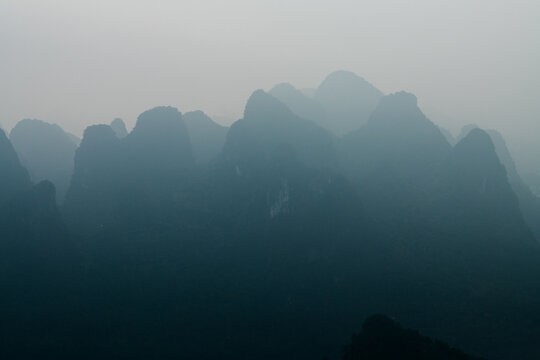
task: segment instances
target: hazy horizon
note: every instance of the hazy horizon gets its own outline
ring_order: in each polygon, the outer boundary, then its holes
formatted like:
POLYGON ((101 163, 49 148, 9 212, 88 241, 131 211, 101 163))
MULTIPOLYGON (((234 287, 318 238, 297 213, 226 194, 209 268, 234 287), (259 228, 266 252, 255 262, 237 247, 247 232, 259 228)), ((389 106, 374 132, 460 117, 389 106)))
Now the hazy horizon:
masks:
POLYGON ((0 125, 9 130, 22 118, 36 118, 62 126, 65 130, 80 135, 86 126, 97 123, 108 123, 115 117, 122 117, 130 129, 141 112, 158 105, 172 105, 184 112, 200 109, 221 121, 239 119, 250 93, 259 88, 269 90, 275 83, 288 82, 299 88, 315 88, 331 72, 342 69, 353 71, 387 94, 402 90, 415 93, 420 106, 433 121, 456 134, 463 125, 474 123, 485 128, 496 128, 504 134, 520 165, 540 170, 537 136, 540 131, 540 69, 540 43, 536 40, 540 30, 540 4, 534 1, 458 1, 450 2, 416 1, 404 3, 396 0, 356 2, 290 1, 235 1, 223 3, 218 1, 92 1, 9 1, 0 3, 0 43, 3 49, 2 84, 0 88, 0 125))

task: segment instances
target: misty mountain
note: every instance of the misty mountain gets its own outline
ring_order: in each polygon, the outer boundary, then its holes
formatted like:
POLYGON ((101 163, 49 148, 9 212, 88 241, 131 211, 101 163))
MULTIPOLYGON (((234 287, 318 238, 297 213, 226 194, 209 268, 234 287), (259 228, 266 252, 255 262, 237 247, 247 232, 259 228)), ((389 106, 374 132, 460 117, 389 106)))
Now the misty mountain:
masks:
POLYGON ((64 209, 76 228, 85 231, 96 230, 108 224, 133 221, 137 218, 148 220, 158 218, 171 211, 170 207, 182 197, 183 185, 194 175, 195 167, 188 132, 181 115, 174 107, 157 107, 141 114, 132 132, 122 139, 118 138, 112 128, 106 125, 97 125, 87 128, 80 146, 76 153, 74 173, 64 209))
POLYGON ((45 180, 32 187, 28 174, 19 164, 14 151, 2 131, 0 137, 0 282, 2 286, 2 296, 0 300, 0 335, 2 339, 0 354, 1 358, 53 358, 62 353, 66 346, 63 342, 67 331, 78 331, 74 325, 79 319, 75 310, 78 306, 76 286, 80 268, 80 258, 75 244, 70 237, 57 206, 54 184, 45 180))
POLYGON ((2 129, 0 131, 0 200, 0 206, 15 195, 18 191, 26 190, 31 187, 31 182, 27 170, 20 164, 19 159, 11 143, 6 136, 2 129))
POLYGON ((450 144, 453 146, 456 144, 456 139, 452 133, 449 130, 439 126, 439 129, 445 138, 448 142, 450 144))
POLYGON ((365 201, 372 202, 373 210, 382 205, 393 209, 406 204, 401 200, 406 196, 411 202, 422 197, 427 188, 433 184, 432 180, 440 169, 442 163, 450 154, 451 148, 437 126, 424 116, 418 107, 416 97, 410 93, 400 92, 383 97, 367 123, 358 130, 351 133, 344 137, 341 143, 341 162, 347 175, 357 183, 365 201), (395 206, 387 206, 386 200, 391 201, 395 206))
POLYGON ((327 76, 317 89, 297 89, 289 83, 282 83, 273 87, 268 93, 282 102, 295 114, 301 118, 310 120, 339 136, 344 135, 351 131, 356 130, 365 124, 383 95, 378 89, 354 73, 346 71, 337 71, 327 76))
MULTIPOLYGON (((10 282, 4 315, 13 314, 1 330, 12 353, 23 342, 29 344, 27 354, 55 354, 57 358, 74 358, 84 348, 88 359, 108 354, 128 358, 223 358, 296 359, 327 355, 337 358, 339 347, 370 313, 390 313, 424 333, 489 358, 536 358, 538 331, 536 327, 540 249, 524 219, 517 196, 490 135, 478 128, 469 132, 452 148, 439 128, 422 113, 413 94, 402 92, 382 97, 366 123, 339 139, 312 120, 301 118, 275 97, 258 89, 248 99, 243 116, 226 133, 200 111, 183 115, 173 107, 157 107, 141 114, 132 132, 120 139, 110 125, 88 126, 75 156, 74 174, 61 213, 55 205, 53 185, 45 181, 33 187, 4 135, 0 168, 18 180, 1 188, 6 194, 1 220, 2 268, 10 282), (43 340, 39 329, 56 318, 61 318, 43 340), (40 313, 39 317, 17 322, 29 309, 40 313), (36 293, 25 293, 22 284, 31 284, 36 293), (26 325, 33 329, 24 339, 26 325)), ((369 353, 375 344, 363 342, 376 333, 396 350, 395 337, 411 343, 407 348, 454 354, 449 348, 402 329, 382 318, 350 345, 369 353)))
POLYGON ((318 87, 314 97, 325 109, 328 126, 336 135, 344 135, 351 131, 356 130, 365 124, 383 96, 383 93, 368 82, 354 73, 347 71, 336 71, 328 76, 318 87))
POLYGON ((136 171, 133 175, 138 181, 147 176, 153 179, 162 176, 168 178, 158 180, 173 183, 194 170, 194 163, 190 139, 187 128, 181 114, 175 107, 156 107, 139 115, 136 125, 130 134, 124 139, 126 160, 124 159, 132 169, 136 171), (153 174, 148 174, 148 170, 154 170, 153 174))
POLYGON ((183 114, 183 118, 188 130, 190 139, 192 145, 193 155, 196 163, 203 164, 207 164, 218 156, 224 146, 228 130, 228 128, 220 125, 215 122, 202 111, 194 111, 183 114))
POLYGON ((46 267, 50 272, 54 266, 61 266, 61 262, 73 261, 72 257, 75 249, 69 239, 67 227, 65 226, 56 203, 54 185, 48 181, 43 181, 27 190, 19 192, 2 207, 2 220, 0 226, 2 237, 2 248, 3 270, 7 270, 12 267, 21 267, 17 270, 22 272, 26 266, 31 268, 35 266, 46 267))
POLYGON ((360 360, 364 359, 377 360, 406 359, 422 360, 435 360, 452 359, 473 360, 478 358, 467 355, 461 351, 451 347, 444 343, 434 340, 422 335, 416 331, 404 328, 399 324, 393 320, 383 315, 375 315, 366 319, 363 324, 361 332, 353 336, 350 344, 346 345, 343 350, 342 360, 360 360))
POLYGON ((495 130, 490 130, 488 132, 494 144, 498 156, 502 163, 505 167, 509 181, 514 191, 518 198, 521 210, 525 220, 535 235, 535 236, 540 242, 540 197, 534 194, 530 187, 526 183, 518 172, 512 157, 501 134, 495 130))
POLYGON ((300 92, 306 96, 306 97, 310 98, 314 98, 317 90, 316 88, 302 88, 304 89, 300 89, 300 92))
MULTIPOLYGON (((356 198, 342 177, 335 172, 337 165, 337 153, 332 135, 312 121, 300 118, 274 97, 259 89, 252 94, 246 105, 244 118, 233 124, 229 131, 223 151, 215 167, 210 173, 210 181, 217 194, 212 197, 218 200, 215 206, 218 212, 226 213, 232 223, 238 222, 249 229, 257 229, 257 226, 273 226, 280 218, 289 223, 309 221, 311 216, 320 217, 319 225, 336 218, 346 210, 348 206, 356 207, 356 198), (334 197, 343 197, 346 192, 350 195, 347 201, 330 216, 324 216, 323 212, 340 205, 334 197)), ((271 230, 266 229, 267 234, 271 237, 271 230)))
POLYGON ((76 151, 74 163, 74 171, 64 205, 68 222, 75 222, 74 228, 85 227, 95 228, 101 226, 108 221, 112 221, 118 201, 118 196, 122 194, 123 184, 127 179, 119 179, 119 167, 122 166, 121 142, 109 125, 92 125, 85 130, 80 146, 76 151))
POLYGON ((337 162, 337 155, 335 150, 333 137, 326 131, 311 121, 301 118, 296 115, 277 99, 261 90, 257 90, 250 97, 245 107, 244 118, 236 122, 231 126, 223 152, 223 156, 227 161, 234 162, 239 172, 249 175, 252 171, 255 175, 259 167, 266 166, 266 162, 279 151, 289 151, 300 161, 310 167, 319 168, 333 168, 337 162))
POLYGON ((0 280, 2 284, 3 294, 0 300, 0 315, 2 319, 0 326, 0 334, 2 341, 0 348, 0 356, 11 359, 26 358, 64 358, 67 350, 77 346, 73 343, 66 343, 66 333, 73 333, 72 342, 82 332, 76 326, 84 316, 80 314, 81 296, 80 289, 81 273, 80 269, 81 259, 76 245, 70 237, 57 206, 54 185, 47 181, 42 181, 30 189, 20 192, 5 205, 0 207, 0 280))
POLYGON ((118 138, 121 139, 127 136, 128 134, 124 121, 120 118, 116 118, 111 122, 110 126, 113 130, 118 138))
POLYGON ((469 124, 464 126, 463 126, 460 131, 456 138, 456 143, 460 141, 469 134, 470 131, 474 129, 479 128, 476 124, 469 124))
MULTIPOLYGON (((537 272, 535 257, 539 249, 522 216, 518 202, 489 136, 483 131, 472 131, 452 149, 436 125, 430 122, 417 107, 415 97, 405 92, 384 97, 366 125, 343 138, 341 147, 342 157, 341 165, 353 183, 364 206, 380 225, 381 243, 388 251, 378 266, 386 266, 398 275, 384 275, 381 281, 396 288, 383 298, 401 296, 399 316, 408 318, 408 312, 420 311, 415 304, 426 303, 454 314, 453 320, 446 323, 446 329, 459 338, 459 307, 490 302, 488 293, 497 298, 515 285, 519 288, 531 281, 530 274, 537 272), (459 297, 445 303, 445 290, 460 293, 459 297), (475 290, 484 285, 486 293, 480 294, 475 290)), ((432 312, 427 318, 423 318, 420 327, 432 334, 436 334, 437 324, 432 322, 438 315, 432 312)), ((449 335, 440 333, 443 339, 449 335)), ((470 343, 468 349, 476 349, 470 343)), ((528 302, 525 298, 516 301, 528 302)))
POLYGON ((55 185, 58 201, 62 202, 68 189, 71 176, 73 172, 75 150, 77 149, 77 145, 71 138, 60 126, 54 124, 50 124, 40 120, 29 119, 25 119, 18 122, 15 127, 11 130, 10 139, 21 161, 22 165, 27 168, 33 181, 38 182, 44 180, 49 180, 55 185))
MULTIPOLYGON (((520 206, 520 208, 525 220, 537 239, 540 239, 540 198, 534 194, 530 187, 525 182, 517 171, 515 163, 503 137, 497 130, 486 130, 494 145, 498 157, 505 168, 509 183, 510 183, 514 192, 517 196, 520 206)), ((468 125, 461 130, 461 135, 465 136, 476 128, 476 125, 468 125)))
POLYGON ((81 140, 78 136, 68 132, 66 132, 67 135, 71 140, 77 147, 80 145, 81 140))
MULTIPOLYGON (((464 205, 459 207, 461 214, 466 216, 468 222, 473 221, 479 224, 482 219, 487 218, 489 222, 485 224, 484 230, 493 232, 490 241, 497 239, 507 242, 509 246, 520 246, 519 241, 523 241, 526 244, 535 244, 528 230, 519 206, 519 201, 510 184, 505 167, 501 162, 490 135, 485 131, 478 129, 472 129, 453 149, 451 161, 453 165, 451 183, 460 193, 464 205)), ((451 204, 458 208, 459 204, 451 204)), ((477 241, 481 239, 477 235, 477 241)))
POLYGON ((416 238, 417 243, 429 233, 440 241, 444 238, 455 238, 451 242, 457 245, 456 239, 465 239, 489 247, 489 241, 506 242, 507 246, 532 246, 532 240, 518 205, 517 199, 489 136, 483 131, 471 131, 452 149, 438 128, 425 117, 417 106, 416 99, 413 95, 402 92, 384 97, 365 126, 342 139, 342 165, 349 176, 354 182, 366 207, 395 231, 401 231, 401 237, 416 238))
POLYGON ((312 98, 305 95, 302 91, 298 90, 288 83, 282 83, 273 87, 268 93, 276 98, 286 105, 289 109, 299 117, 310 120, 325 128, 331 128, 327 122, 325 110, 323 106, 317 101, 312 98))
POLYGON ((0 197, 0 360, 540 360, 540 22, 540 1, 451 2, 419 1, 130 1, 0 1, 0 97, 0 197), (487 127, 469 125, 459 130, 465 118, 487 127), (24 117, 54 118, 58 125, 24 117))

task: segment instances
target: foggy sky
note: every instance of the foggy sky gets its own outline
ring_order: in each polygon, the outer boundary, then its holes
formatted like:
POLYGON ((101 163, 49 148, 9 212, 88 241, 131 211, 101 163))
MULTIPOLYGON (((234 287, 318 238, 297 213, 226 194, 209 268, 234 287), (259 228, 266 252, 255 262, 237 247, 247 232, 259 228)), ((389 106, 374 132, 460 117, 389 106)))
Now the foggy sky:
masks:
POLYGON ((88 124, 108 123, 115 117, 122 117, 130 128, 143 110, 159 105, 174 105, 182 112, 200 109, 210 114, 235 119, 241 117, 246 100, 254 89, 269 89, 279 82, 289 82, 299 88, 316 87, 329 72, 342 69, 354 71, 386 93, 407 90, 417 95, 421 107, 435 122, 457 132, 462 125, 469 123, 501 130, 522 166, 540 168, 540 4, 537 0, 494 1, 456 0, 451 1, 419 0, 318 1, 314 0, 144 1, 0 0, 0 124, 9 130, 21 118, 37 118, 58 124, 79 136, 88 124))

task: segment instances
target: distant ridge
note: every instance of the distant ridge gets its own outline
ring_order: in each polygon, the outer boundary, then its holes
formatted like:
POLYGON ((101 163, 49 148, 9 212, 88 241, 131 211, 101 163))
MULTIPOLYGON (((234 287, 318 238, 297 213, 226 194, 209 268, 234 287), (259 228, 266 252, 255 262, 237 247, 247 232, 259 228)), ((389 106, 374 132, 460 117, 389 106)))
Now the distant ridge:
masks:
POLYGON ((49 180, 55 185, 57 198, 58 202, 63 202, 73 172, 75 151, 78 145, 70 135, 63 130, 60 126, 35 119, 25 119, 18 122, 15 127, 11 130, 10 139, 20 158, 21 162, 28 170, 33 181, 38 182, 45 180, 49 180))
POLYGON ((383 315, 374 315, 365 320, 360 333, 353 335, 350 344, 344 347, 342 356, 342 360, 398 360, 482 360, 479 358, 470 356, 459 350, 451 347, 444 343, 434 340, 422 335, 416 331, 404 328, 397 322, 383 315))
POLYGON ((325 108, 328 127, 336 134, 340 136, 358 129, 367 122, 373 111, 374 111, 384 94, 364 79, 350 71, 336 71, 327 76, 317 89, 314 98, 325 108))

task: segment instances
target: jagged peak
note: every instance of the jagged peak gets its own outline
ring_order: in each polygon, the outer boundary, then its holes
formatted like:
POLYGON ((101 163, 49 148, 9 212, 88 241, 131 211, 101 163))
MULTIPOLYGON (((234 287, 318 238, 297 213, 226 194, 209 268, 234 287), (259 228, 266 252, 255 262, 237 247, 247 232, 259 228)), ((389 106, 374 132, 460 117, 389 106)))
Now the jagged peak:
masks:
POLYGON ((159 106, 145 111, 139 115, 135 128, 134 127, 133 132, 137 132, 138 130, 143 129, 151 128, 157 124, 168 124, 181 121, 182 119, 182 115, 177 108, 170 106, 159 106))
POLYGON ((113 130, 119 139, 120 138, 124 138, 128 134, 124 121, 120 118, 116 118, 111 122, 110 126, 113 130))
POLYGON ((382 97, 378 105, 372 114, 368 122, 372 124, 383 123, 390 123, 395 126, 399 126, 402 130, 409 129, 412 123, 425 124, 430 124, 435 127, 435 126, 422 112, 417 104, 417 99, 415 95, 404 91, 399 92, 382 97))
POLYGON ((286 118, 294 117, 295 116, 287 106, 271 95, 260 89, 252 93, 247 102, 244 113, 244 119, 271 119, 280 120, 286 118))
POLYGON ((23 132, 29 129, 48 129, 47 131, 53 130, 58 133, 66 134, 64 130, 59 125, 52 123, 47 122, 39 119, 34 119, 26 118, 17 122, 17 124, 11 129, 10 136, 11 137, 20 132, 23 132))
POLYGON ((364 78, 351 71, 343 70, 338 70, 329 74, 323 81, 319 86, 319 90, 333 84, 341 84, 341 86, 351 86, 349 85, 357 86, 359 85, 379 93, 380 93, 381 97, 384 94, 364 78))
POLYGON ((6 134, 2 128, 0 128, 0 143, 3 143, 4 141, 8 141, 8 139, 6 135, 6 134))
POLYGON ((495 155, 495 148, 492 140, 490 136, 486 131, 479 128, 475 128, 468 132, 468 133, 462 140, 457 143, 456 147, 455 147, 457 151, 464 149, 465 150, 471 150, 476 153, 483 152, 491 152, 495 155))
POLYGON ((92 125, 86 128, 84 132, 82 140, 78 151, 81 151, 81 149, 94 148, 101 149, 108 148, 109 145, 117 143, 119 140, 116 136, 115 131, 108 125, 100 124, 98 125, 92 125))
POLYGON ((471 130, 480 127, 476 124, 467 124, 461 128, 460 132, 457 138, 457 142, 461 141, 464 137, 466 137, 471 130))
POLYGON ((510 179, 521 182, 520 176, 518 175, 514 161, 502 134, 498 131, 493 129, 482 129, 475 124, 470 124, 463 127, 460 134, 460 142, 466 139, 473 132, 478 132, 477 135, 473 134, 473 138, 481 136, 482 140, 476 140, 476 142, 483 142, 483 149, 491 151, 491 147, 493 148, 500 162, 505 168, 510 179), (491 142, 491 146, 487 144, 486 134, 491 142))
POLYGON ((276 85, 269 91, 269 93, 278 92, 296 92, 298 91, 293 85, 289 83, 284 82, 276 85))
POLYGON ((125 124, 123 120, 124 119, 119 118, 115 118, 111 121, 111 125, 118 125, 125 126, 125 124))
POLYGON ((332 72, 328 75, 327 76, 323 82, 326 81, 342 80, 357 81, 367 82, 364 78, 351 71, 345 70, 337 70, 333 72, 332 72))
POLYGON ((0 205, 7 199, 13 196, 17 191, 26 189, 30 187, 31 183, 29 175, 26 169, 21 166, 16 152, 10 141, 7 137, 4 131, 0 129, 0 205))
POLYGON ((385 96, 381 99, 380 106, 386 106, 399 107, 404 110, 408 108, 416 108, 418 105, 417 101, 417 97, 413 94, 405 91, 400 91, 395 93, 391 94, 385 96))
POLYGON ((183 118, 186 123, 186 124, 193 125, 201 124, 218 126, 221 127, 225 127, 221 125, 212 120, 213 119, 201 110, 196 110, 194 111, 188 112, 183 114, 183 118))
POLYGON ((0 162, 4 163, 6 162, 13 163, 17 163, 19 166, 19 159, 13 146, 6 134, 1 128, 0 131, 0 162))
POLYGON ((114 130, 108 125, 99 124, 97 125, 92 125, 86 128, 84 132, 82 142, 94 141, 95 139, 114 138, 115 136, 114 130))
POLYGON ((209 118, 209 116, 201 110, 193 110, 195 111, 191 111, 184 114, 184 116, 187 116, 188 114, 195 117, 205 118, 209 118))

